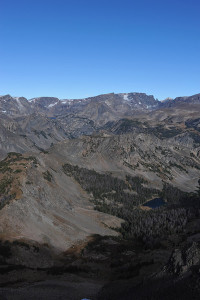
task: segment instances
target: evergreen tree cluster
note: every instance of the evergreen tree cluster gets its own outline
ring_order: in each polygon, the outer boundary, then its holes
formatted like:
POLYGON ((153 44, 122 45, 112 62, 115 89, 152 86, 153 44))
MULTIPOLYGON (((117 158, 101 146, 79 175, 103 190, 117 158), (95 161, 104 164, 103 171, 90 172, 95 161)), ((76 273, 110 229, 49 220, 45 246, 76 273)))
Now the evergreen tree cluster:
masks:
POLYGON ((92 195, 94 199, 96 204, 106 207, 106 203, 112 202, 112 206, 117 206, 117 207, 121 204, 125 205, 128 209, 132 209, 132 208, 145 202, 145 201, 158 194, 159 192, 158 190, 144 187, 143 184, 148 183, 143 178, 137 177, 126 176, 125 180, 120 179, 109 174, 101 174, 93 170, 82 168, 68 164, 63 165, 64 172, 69 176, 72 176, 81 186, 85 190, 92 195))
POLYGON ((126 176, 125 180, 114 177, 110 174, 101 174, 95 171, 68 164, 63 165, 64 172, 69 176, 72 176, 81 186, 85 190, 91 194, 96 210, 116 216, 125 220, 120 229, 123 238, 128 239, 135 239, 149 245, 154 245, 166 237, 170 235, 183 233, 186 225, 188 221, 199 216, 200 214, 200 207, 199 202, 200 188, 198 188, 196 195, 186 193, 171 185, 164 183, 162 192, 155 189, 148 188, 143 185, 147 183, 143 178, 137 177, 126 176), (142 210, 139 206, 156 195, 158 195, 167 201, 168 205, 152 210, 142 210), (198 205, 195 209, 193 207, 194 199, 198 205))

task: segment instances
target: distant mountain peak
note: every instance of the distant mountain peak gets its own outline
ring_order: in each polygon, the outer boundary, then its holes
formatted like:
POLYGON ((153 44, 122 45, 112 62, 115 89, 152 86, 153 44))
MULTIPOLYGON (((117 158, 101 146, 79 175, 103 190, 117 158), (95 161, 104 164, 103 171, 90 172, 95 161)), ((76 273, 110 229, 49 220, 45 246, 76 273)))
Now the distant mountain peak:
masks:
POLYGON ((173 98, 169 97, 168 97, 163 100, 160 101, 162 102, 175 100, 173 98))

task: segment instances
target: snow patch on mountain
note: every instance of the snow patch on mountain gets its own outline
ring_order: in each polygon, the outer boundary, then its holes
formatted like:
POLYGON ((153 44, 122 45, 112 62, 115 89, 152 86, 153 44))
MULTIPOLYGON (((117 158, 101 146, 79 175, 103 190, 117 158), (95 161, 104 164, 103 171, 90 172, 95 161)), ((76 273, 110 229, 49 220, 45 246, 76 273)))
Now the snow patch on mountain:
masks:
POLYGON ((58 104, 60 102, 58 101, 56 102, 51 104, 46 107, 50 108, 58 104))
POLYGON ((129 100, 128 95, 129 94, 124 94, 123 99, 127 101, 129 100))
POLYGON ((24 106, 22 105, 20 97, 14 97, 14 98, 16 101, 18 105, 19 110, 22 111, 24 110, 24 106))

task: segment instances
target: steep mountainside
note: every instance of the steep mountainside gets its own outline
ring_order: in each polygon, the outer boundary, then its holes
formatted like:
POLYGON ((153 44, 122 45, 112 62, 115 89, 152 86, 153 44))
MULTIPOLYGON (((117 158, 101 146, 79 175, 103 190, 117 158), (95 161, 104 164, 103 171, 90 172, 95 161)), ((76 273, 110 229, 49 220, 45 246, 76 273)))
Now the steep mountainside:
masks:
POLYGON ((30 156, 14 153, 10 153, 7 158, 0 163, 0 197, 1 202, 0 217, 0 240, 14 240, 16 239, 39 242, 41 245, 46 243, 50 246, 58 250, 65 250, 75 243, 93 234, 99 234, 103 235, 107 234, 116 235, 117 233, 109 228, 119 226, 121 222, 119 219, 94 211, 92 205, 89 201, 89 197, 79 186, 76 182, 75 182, 62 171, 62 165, 60 161, 52 161, 51 158, 45 158, 45 155, 36 156, 30 156))
POLYGON ((80 299, 86 296, 90 299, 133 299, 133 294, 136 299, 199 299, 200 237, 199 231, 200 215, 200 94, 189 97, 181 97, 161 102, 143 93, 113 93, 84 99, 61 100, 54 97, 42 97, 29 100, 8 95, 0 97, 0 299, 40 299, 41 297, 51 299, 80 299), (158 207, 149 205, 151 199, 156 200, 158 207), (43 284, 35 282, 43 280, 43 284))
MULTIPOLYGON (((20 182, 21 198, 17 200, 13 199, 6 202, 8 195, 1 193, 1 202, 5 204, 0 211, 1 231, 6 238, 22 238, 27 240, 31 239, 41 243, 48 241, 49 244, 62 249, 69 247, 76 240, 82 239, 93 232, 103 234, 107 232, 114 234, 103 226, 108 222, 105 215, 99 216, 97 212, 92 211, 96 205, 102 205, 107 198, 106 203, 115 199, 120 202, 125 199, 137 207, 153 197, 158 196, 166 183, 187 192, 193 191, 198 182, 200 169, 200 137, 199 132, 194 132, 186 128, 163 128, 162 126, 152 127, 128 120, 121 120, 119 124, 113 126, 110 134, 103 132, 99 134, 61 141, 48 149, 37 154, 31 154, 37 162, 23 167, 24 172, 19 172, 23 178, 20 182), (102 180, 102 194, 105 187, 105 183, 110 182, 107 191, 110 197, 94 196, 95 191, 88 187, 92 175, 97 181, 102 180), (139 184, 139 190, 131 188, 132 182, 139 184), (83 172, 84 182, 76 175, 83 172), (83 169, 77 169, 76 173, 71 171, 77 166, 83 169), (118 199, 119 191, 117 186, 121 186, 121 195, 118 199), (66 165, 73 169, 62 169, 66 165), (142 181, 137 182, 139 177, 142 181), (112 182, 116 182, 113 186, 112 182)), ((2 167, 0 171, 4 179, 16 173, 10 168, 17 159, 14 154, 13 162, 9 157, 2 161, 2 167), (8 169, 3 169, 5 163, 8 169)), ((112 217, 108 226, 121 223, 112 217)), ((19 165, 23 165, 23 160, 26 160, 26 156, 19 156, 19 165)), ((174 201, 168 197, 169 202, 174 201)))

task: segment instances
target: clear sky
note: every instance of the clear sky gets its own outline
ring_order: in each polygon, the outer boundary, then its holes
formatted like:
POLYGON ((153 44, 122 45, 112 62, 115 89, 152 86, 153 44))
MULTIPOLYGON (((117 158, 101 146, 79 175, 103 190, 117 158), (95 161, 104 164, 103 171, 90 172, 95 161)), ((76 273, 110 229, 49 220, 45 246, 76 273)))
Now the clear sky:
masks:
POLYGON ((112 92, 143 92, 154 95, 157 99, 195 94, 200 92, 200 0, 194 0, 72 0, 0 0, 0 95, 8 94, 30 98, 41 96, 55 96, 61 98, 79 98, 112 92))

